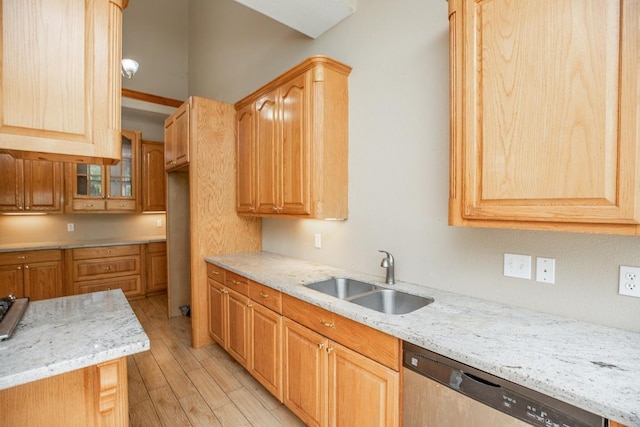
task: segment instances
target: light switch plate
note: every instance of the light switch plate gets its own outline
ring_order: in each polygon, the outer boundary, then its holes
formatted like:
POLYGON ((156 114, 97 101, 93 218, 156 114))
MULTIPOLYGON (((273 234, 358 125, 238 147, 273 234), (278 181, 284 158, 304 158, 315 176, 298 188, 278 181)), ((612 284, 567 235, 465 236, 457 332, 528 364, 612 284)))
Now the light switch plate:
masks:
POLYGON ((531 256, 527 255, 512 254, 506 253, 504 255, 504 276, 509 277, 519 278, 526 279, 531 279, 531 256))

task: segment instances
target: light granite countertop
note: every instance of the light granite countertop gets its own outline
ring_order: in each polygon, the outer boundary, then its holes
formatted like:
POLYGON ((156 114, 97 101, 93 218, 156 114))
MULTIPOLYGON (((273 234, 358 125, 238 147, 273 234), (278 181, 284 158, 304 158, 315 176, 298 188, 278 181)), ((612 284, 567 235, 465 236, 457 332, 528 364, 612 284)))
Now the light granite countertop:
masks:
POLYGON ((60 249, 67 249, 89 247, 108 246, 112 246, 132 244, 143 244, 166 241, 166 236, 162 235, 156 236, 148 236, 132 237, 112 239, 87 240, 39 242, 0 244, 0 253, 5 252, 11 252, 33 250, 60 249))
POLYGON ((4 389, 90 366, 145 351, 150 348, 150 342, 121 289, 31 302, 10 338, 0 343, 0 389, 4 389))
POLYGON ((338 276, 368 281, 387 288, 382 278, 264 252, 205 257, 207 261, 298 298, 362 323, 414 344, 610 419, 623 423, 630 427, 640 427, 640 334, 529 310, 404 282, 397 282, 392 288, 410 293, 434 298, 435 302, 414 312, 403 315, 388 315, 306 288, 303 284, 338 276))

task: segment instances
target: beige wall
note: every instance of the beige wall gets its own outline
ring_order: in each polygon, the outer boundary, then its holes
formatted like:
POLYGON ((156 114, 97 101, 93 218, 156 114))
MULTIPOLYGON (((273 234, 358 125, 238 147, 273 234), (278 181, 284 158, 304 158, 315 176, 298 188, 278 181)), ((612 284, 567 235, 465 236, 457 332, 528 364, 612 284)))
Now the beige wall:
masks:
POLYGON ((355 14, 314 41, 231 0, 189 0, 189 93, 233 103, 311 54, 327 54, 354 67, 350 80, 350 136, 349 221, 333 222, 275 219, 263 221, 263 249, 382 276, 380 248, 391 251, 397 259, 397 279, 640 332, 640 300, 617 295, 618 265, 640 265, 640 238, 545 232, 454 228, 447 226, 449 132, 447 3, 443 1, 405 0, 360 0, 355 14), (504 252, 556 258, 556 285, 502 277, 504 252), (323 249, 313 249, 314 234, 322 233, 323 249))
POLYGON ((87 214, 0 216, 0 245, 28 243, 48 243, 63 242, 137 238, 159 236, 164 236, 166 227, 165 214, 140 214, 136 215, 124 214, 87 214), (68 223, 74 223, 75 232, 67 232, 68 223), (161 226, 157 227, 157 220, 161 221, 161 226))

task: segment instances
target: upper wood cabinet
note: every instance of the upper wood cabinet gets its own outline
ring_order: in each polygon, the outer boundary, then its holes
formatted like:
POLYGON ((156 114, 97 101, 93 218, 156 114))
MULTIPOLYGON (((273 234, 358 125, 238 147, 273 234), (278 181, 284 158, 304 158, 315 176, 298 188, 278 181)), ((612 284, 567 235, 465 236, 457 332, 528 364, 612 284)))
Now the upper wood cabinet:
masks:
POLYGON ((0 202, 0 212, 7 212, 24 213, 35 212, 62 213, 62 192, 63 187, 62 180, 63 170, 61 162, 16 159, 7 154, 0 154, 0 202))
POLYGON ((141 141, 141 133, 137 131, 122 131, 121 161, 114 165, 109 166, 79 163, 75 164, 69 163, 65 164, 66 174, 66 212, 111 212, 130 213, 139 211, 140 174, 139 167, 139 161, 141 141))
POLYGON ((166 180, 164 164, 164 143, 148 141, 142 140, 141 169, 142 177, 141 181, 142 211, 149 212, 166 211, 166 180))
POLYGON ((580 0, 543 0, 534 2, 449 0, 451 86, 451 163, 449 221, 452 225, 540 229, 629 234, 638 234, 640 220, 640 104, 637 99, 640 88, 639 52, 640 48, 640 2, 615 0, 588 2, 580 0))
POLYGON ((241 214, 261 216, 284 216, 323 219, 347 219, 348 212, 348 77, 352 68, 324 56, 313 56, 235 104, 237 115, 237 158, 238 162, 237 195, 237 211, 241 214))
POLYGON ((170 116, 165 121, 165 153, 164 157, 165 161, 165 169, 169 171, 189 165, 189 139, 190 135, 189 128, 189 118, 191 106, 191 101, 186 101, 170 116))
POLYGON ((120 159, 120 94, 121 28, 123 0, 48 0, 44 1, 4 1, 0 3, 2 10, 2 44, 0 54, 2 73, 0 92, 0 152, 8 153, 21 158, 105 164, 112 164, 120 159))

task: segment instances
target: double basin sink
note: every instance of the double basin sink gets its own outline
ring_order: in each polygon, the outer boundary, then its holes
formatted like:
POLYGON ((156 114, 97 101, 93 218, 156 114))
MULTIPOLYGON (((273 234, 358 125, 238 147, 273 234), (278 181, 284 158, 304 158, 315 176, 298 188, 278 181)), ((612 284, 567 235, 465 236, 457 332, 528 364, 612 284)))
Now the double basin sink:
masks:
POLYGON ((407 314, 434 302, 432 298, 423 297, 377 286, 377 285, 348 278, 337 277, 321 281, 305 284, 304 286, 315 290, 385 314, 407 314))

